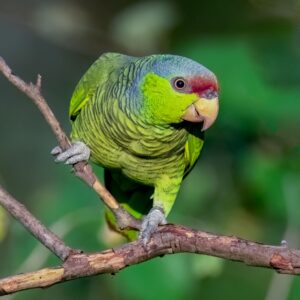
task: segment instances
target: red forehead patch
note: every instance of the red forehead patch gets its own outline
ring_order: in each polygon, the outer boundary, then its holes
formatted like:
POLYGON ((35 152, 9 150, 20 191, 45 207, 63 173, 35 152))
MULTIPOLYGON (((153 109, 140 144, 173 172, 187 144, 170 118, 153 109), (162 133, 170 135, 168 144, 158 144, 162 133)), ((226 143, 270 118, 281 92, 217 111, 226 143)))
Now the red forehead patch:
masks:
POLYGON ((193 77, 188 81, 190 88, 191 86, 191 91, 192 93, 196 93, 200 96, 205 92, 207 91, 218 92, 219 89, 218 84, 215 78, 211 77, 193 77))

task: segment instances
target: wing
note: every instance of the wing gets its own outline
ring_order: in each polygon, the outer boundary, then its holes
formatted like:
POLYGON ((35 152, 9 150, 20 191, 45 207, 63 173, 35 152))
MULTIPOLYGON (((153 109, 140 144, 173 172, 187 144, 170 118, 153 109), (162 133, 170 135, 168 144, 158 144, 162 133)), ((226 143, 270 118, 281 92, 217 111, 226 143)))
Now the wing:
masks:
POLYGON ((204 135, 202 131, 198 127, 193 127, 189 129, 190 134, 188 135, 188 139, 185 145, 185 152, 184 154, 186 167, 185 168, 184 177, 186 177, 193 168, 199 157, 204 141, 204 135))
POLYGON ((104 87, 109 84, 109 79, 112 73, 116 73, 121 69, 124 64, 132 59, 130 56, 128 56, 116 53, 105 53, 97 59, 83 76, 78 83, 75 89, 70 102, 69 113, 70 119, 74 121, 81 110, 86 104, 93 96, 96 90, 99 86, 104 87))

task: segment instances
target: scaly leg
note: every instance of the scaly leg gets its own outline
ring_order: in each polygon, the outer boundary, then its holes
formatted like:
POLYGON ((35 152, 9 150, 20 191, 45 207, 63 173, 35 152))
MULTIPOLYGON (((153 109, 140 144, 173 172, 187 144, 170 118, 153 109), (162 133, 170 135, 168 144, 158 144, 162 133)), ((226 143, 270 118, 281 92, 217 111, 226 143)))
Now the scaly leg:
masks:
POLYGON ((143 240, 144 246, 148 243, 151 236, 156 230, 158 226, 159 225, 163 225, 167 224, 167 221, 164 212, 162 208, 158 206, 154 206, 150 211, 147 216, 144 217, 142 223, 139 238, 143 240))
POLYGON ((168 215, 175 201, 180 185, 182 178, 179 173, 179 177, 171 178, 166 175, 161 178, 161 180, 158 180, 154 190, 153 201, 153 207, 148 214, 143 219, 140 232, 139 237, 143 242, 145 246, 150 240, 152 234, 156 231, 159 225, 163 225, 167 224, 166 216, 168 215))

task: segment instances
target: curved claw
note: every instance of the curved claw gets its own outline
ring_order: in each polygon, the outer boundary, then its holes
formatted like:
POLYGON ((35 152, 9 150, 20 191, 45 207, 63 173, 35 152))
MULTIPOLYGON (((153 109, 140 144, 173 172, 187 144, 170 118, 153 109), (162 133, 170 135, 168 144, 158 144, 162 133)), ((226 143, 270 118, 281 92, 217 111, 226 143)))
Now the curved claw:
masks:
POLYGON ((51 150, 51 155, 54 155, 55 156, 63 152, 62 151, 62 150, 60 146, 57 146, 51 150))
POLYGON ((65 151, 61 151, 63 150, 58 146, 55 147, 51 152, 52 155, 56 156, 55 161, 56 162, 63 162, 66 164, 74 164, 81 161, 88 161, 88 160, 90 156, 90 150, 87 145, 82 142, 78 141, 72 143, 71 147, 65 151))
POLYGON ((157 230, 158 225, 163 225, 167 224, 167 221, 163 212, 161 208, 159 207, 153 207, 148 214, 142 221, 141 230, 138 238, 142 240, 144 245, 147 245, 150 239, 152 234, 157 230))

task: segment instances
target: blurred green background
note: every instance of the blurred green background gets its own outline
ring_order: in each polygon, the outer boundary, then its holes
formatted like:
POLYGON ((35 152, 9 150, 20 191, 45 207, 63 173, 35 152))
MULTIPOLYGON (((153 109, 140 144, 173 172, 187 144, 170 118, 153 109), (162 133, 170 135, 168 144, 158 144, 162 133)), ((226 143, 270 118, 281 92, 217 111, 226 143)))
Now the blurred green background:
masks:
MULTIPOLYGON (((28 81, 34 81, 38 72, 43 76, 43 93, 65 129, 70 130, 67 114, 70 96, 78 80, 93 61, 104 51, 116 51, 133 55, 145 55, 155 53, 170 53, 188 56, 207 66, 217 74, 221 85, 220 114, 217 122, 207 133, 205 146, 200 159, 192 174, 185 181, 168 221, 222 234, 236 235, 252 240, 280 245, 281 239, 286 239, 291 247, 300 247, 300 185, 300 154, 299 147, 300 129, 300 0, 223 0, 147 1, 20 0, 0 1, 0 55, 4 57, 16 73, 28 81)), ((88 251, 105 249, 107 237, 103 225, 103 206, 91 190, 72 175, 69 168, 55 164, 49 152, 56 143, 53 135, 35 107, 0 75, 0 183, 70 245, 88 251)), ((58 285, 45 290, 25 291, 4 299, 141 299, 235 299, 298 300, 300 296, 300 278, 276 275, 272 271, 209 257, 186 254, 180 254, 153 260, 127 269, 114 276, 106 275, 83 279, 58 285)), ((16 222, 0 208, 0 277, 59 263, 57 259, 41 246, 16 222)))

